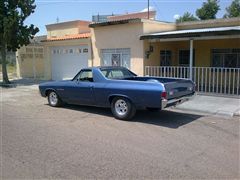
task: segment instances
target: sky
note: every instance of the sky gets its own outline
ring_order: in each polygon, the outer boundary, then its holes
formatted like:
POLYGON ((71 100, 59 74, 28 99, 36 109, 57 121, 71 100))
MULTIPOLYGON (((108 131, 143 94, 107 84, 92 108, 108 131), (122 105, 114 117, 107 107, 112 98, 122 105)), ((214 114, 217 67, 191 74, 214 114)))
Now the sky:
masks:
MULTIPOLYGON (((25 22, 27 24, 33 24, 38 27, 40 31, 37 35, 46 35, 46 24, 52 24, 57 22, 57 18, 60 22, 76 20, 87 20, 91 21, 92 15, 103 14, 122 14, 134 12, 138 12, 142 10, 147 7, 147 0, 35 0, 36 7, 35 12, 28 17, 25 22)), ((157 12, 157 20, 164 21, 175 22, 174 15, 181 15, 187 11, 194 14, 196 9, 201 7, 203 2, 207 0, 150 0, 150 6, 154 7, 157 12)), ((221 10, 217 13, 217 18, 221 18, 225 12, 225 8, 231 4, 232 0, 220 0, 220 6, 221 10)))

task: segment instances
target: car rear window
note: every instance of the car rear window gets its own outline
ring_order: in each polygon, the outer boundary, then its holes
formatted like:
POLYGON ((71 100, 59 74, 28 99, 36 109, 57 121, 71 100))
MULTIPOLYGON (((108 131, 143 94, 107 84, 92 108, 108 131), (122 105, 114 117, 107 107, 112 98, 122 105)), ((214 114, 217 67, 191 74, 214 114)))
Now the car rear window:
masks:
POLYGON ((119 68, 119 69, 116 68, 112 69, 109 68, 105 69, 101 69, 101 71, 106 78, 111 79, 120 79, 127 78, 131 77, 136 76, 135 74, 128 70, 123 68, 119 68))

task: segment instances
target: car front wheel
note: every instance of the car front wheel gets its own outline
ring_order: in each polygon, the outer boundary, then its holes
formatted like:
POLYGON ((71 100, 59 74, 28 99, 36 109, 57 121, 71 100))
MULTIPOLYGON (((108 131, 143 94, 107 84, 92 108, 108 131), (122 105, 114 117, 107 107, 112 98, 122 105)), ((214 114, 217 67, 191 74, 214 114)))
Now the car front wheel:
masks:
POLYGON ((48 102, 50 106, 54 107, 58 107, 62 105, 62 101, 61 100, 55 91, 50 91, 48 94, 48 102))
POLYGON ((121 97, 116 97, 112 100, 111 105, 111 110, 115 118, 123 120, 130 120, 135 115, 136 111, 136 110, 134 106, 127 98, 121 97))

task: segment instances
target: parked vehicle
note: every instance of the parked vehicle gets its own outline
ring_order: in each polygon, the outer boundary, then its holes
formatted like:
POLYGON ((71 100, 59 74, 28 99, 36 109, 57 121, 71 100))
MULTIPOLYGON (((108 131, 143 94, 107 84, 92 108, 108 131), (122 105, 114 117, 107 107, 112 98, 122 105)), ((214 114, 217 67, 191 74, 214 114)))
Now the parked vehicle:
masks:
POLYGON ((187 79, 171 78, 149 77, 140 77, 124 67, 94 67, 80 70, 80 72, 71 80, 49 82, 40 84, 39 87, 40 92, 43 97, 48 97, 49 105, 55 107, 65 104, 63 103, 102 107, 110 107, 115 118, 125 120, 131 119, 135 114, 136 110, 141 109, 156 110, 160 110, 170 106, 173 106, 189 99, 195 92, 195 85, 192 81, 187 79))

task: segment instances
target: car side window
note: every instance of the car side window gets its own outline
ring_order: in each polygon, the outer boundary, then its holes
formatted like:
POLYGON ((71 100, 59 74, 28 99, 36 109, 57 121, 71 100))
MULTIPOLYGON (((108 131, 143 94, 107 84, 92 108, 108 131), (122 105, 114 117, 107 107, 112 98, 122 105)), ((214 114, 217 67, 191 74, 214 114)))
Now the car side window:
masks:
POLYGON ((77 78, 77 81, 88 82, 93 82, 93 75, 91 70, 82 70, 77 78))

